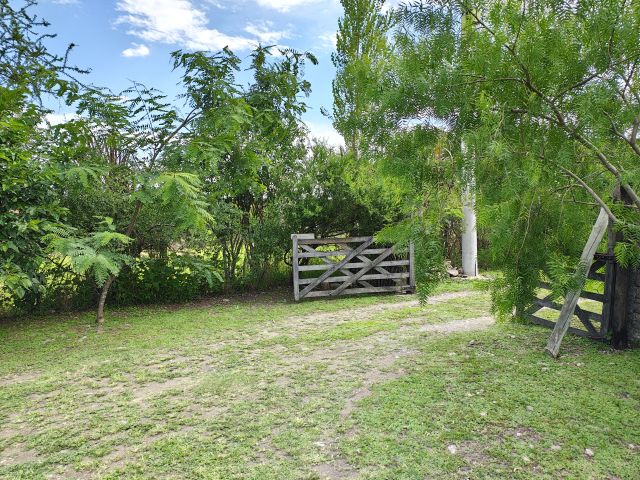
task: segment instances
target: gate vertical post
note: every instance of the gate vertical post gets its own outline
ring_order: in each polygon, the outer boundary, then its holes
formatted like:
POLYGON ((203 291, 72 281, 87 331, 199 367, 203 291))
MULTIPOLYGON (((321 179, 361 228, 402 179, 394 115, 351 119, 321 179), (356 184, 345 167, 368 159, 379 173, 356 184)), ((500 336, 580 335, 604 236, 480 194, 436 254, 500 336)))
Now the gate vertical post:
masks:
POLYGON ((298 242, 298 238, 296 234, 292 234, 292 241, 293 242, 292 249, 292 255, 293 277, 294 297, 295 301, 299 301, 300 297, 299 286, 299 273, 298 242))
POLYGON ((410 240, 409 247, 409 268, 410 276, 409 281, 410 289, 414 294, 416 290, 415 267, 415 249, 414 242, 410 240))
POLYGON ((614 253, 614 249, 616 241, 616 236, 613 230, 613 223, 610 219, 608 227, 608 237, 607 260, 605 269, 604 296, 602 312, 602 317, 600 329, 600 334, 603 338, 607 336, 611 330, 611 320, 613 313, 613 309, 616 280, 616 267, 614 253))

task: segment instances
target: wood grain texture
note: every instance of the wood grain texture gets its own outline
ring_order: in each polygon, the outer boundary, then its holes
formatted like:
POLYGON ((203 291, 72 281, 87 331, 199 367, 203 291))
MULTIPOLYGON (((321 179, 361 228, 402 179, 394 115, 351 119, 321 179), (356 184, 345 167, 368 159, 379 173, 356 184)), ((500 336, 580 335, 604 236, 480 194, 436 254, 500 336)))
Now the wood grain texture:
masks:
MULTIPOLYGON (((568 330, 582 290, 582 284, 580 289, 571 291, 566 295, 565 300, 560 313, 560 316, 548 341, 546 351, 554 358, 558 356, 561 343, 564 336, 568 330)), ((591 233, 583 250, 580 261, 580 265, 592 265, 596 251, 603 238, 608 226, 609 221, 609 217, 604 209, 600 209, 598 217, 592 229, 591 233)))
POLYGON ((382 248, 372 247, 373 237, 323 238, 316 238, 311 234, 305 234, 303 239, 294 234, 291 236, 293 245, 293 277, 294 297, 296 301, 307 298, 385 292, 415 292, 414 248, 412 243, 407 252, 398 254, 394 246, 387 246, 382 248), (318 271, 320 276, 300 278, 301 273, 312 272, 318 271))

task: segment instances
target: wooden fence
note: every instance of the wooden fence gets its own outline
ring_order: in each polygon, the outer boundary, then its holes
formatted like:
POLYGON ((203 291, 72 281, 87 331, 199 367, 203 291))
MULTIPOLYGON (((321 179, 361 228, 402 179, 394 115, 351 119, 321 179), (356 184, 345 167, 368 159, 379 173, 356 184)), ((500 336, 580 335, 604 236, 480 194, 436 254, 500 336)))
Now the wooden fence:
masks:
MULTIPOLYGON (((582 291, 580 297, 601 303, 600 313, 584 309, 577 305, 574 314, 586 329, 569 327, 568 331, 574 334, 595 339, 604 339, 609 331, 612 308, 615 265, 613 254, 597 254, 589 270, 587 278, 603 283, 603 293, 598 293, 587 291, 582 291), (604 269, 603 273, 598 272, 604 269)), ((546 296, 538 300, 525 314, 526 318, 539 325, 554 328, 556 322, 534 315, 544 308, 560 311, 563 306, 553 301, 551 292, 546 296)), ((539 287, 550 291, 552 286, 542 281, 539 287)))
POLYGON ((292 238, 293 246, 293 276, 294 296, 296 301, 304 298, 386 292, 415 292, 414 248, 412 243, 404 252, 393 246, 377 247, 373 245, 373 237, 331 238, 314 238, 313 234, 293 234, 292 238), (314 271, 320 274, 314 277, 314 271))

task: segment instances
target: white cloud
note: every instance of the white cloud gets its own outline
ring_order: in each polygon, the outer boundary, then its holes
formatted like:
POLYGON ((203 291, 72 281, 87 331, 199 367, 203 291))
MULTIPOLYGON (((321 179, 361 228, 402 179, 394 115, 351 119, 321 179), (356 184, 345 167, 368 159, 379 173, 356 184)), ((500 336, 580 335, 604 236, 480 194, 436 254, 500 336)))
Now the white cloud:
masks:
POLYGON ((334 32, 327 32, 318 36, 319 39, 321 40, 323 48, 327 48, 332 50, 335 49, 337 41, 337 32, 333 31, 334 32))
POLYGON ((264 21, 258 24, 248 23, 244 29, 244 31, 254 36, 260 40, 260 42, 268 44, 274 44, 280 41, 280 40, 290 38, 290 31, 280 31, 272 30, 273 23, 269 21, 264 21))
POLYGON ((178 45, 185 48, 195 50, 218 50, 227 46, 233 50, 244 50, 252 47, 257 43, 255 39, 238 36, 230 36, 208 26, 209 20, 205 12, 196 8, 189 0, 122 0, 117 3, 117 9, 124 13, 117 19, 117 23, 129 25, 128 33, 149 42, 159 42, 178 45))
POLYGON ((76 119, 79 117, 74 113, 52 113, 45 114, 43 121, 38 125, 42 128, 46 128, 49 126, 53 126, 68 122, 76 119))
POLYGON ((132 43, 133 47, 127 48, 121 52, 122 56, 127 57, 142 57, 146 56, 150 54, 150 49, 146 45, 142 44, 132 43))
POLYGON ((336 131, 327 119, 327 122, 314 122, 316 121, 305 122, 309 130, 309 137, 326 141, 330 145, 335 147, 344 146, 345 144, 344 140, 341 134, 336 131))
POLYGON ((401 4, 406 3, 408 3, 403 0, 386 0, 381 9, 382 13, 386 13, 390 10, 398 8, 401 4))
POLYGON ((263 7, 274 9, 281 12, 287 12, 291 9, 295 7, 301 7, 317 3, 318 3, 322 0, 257 0, 258 4, 263 7))

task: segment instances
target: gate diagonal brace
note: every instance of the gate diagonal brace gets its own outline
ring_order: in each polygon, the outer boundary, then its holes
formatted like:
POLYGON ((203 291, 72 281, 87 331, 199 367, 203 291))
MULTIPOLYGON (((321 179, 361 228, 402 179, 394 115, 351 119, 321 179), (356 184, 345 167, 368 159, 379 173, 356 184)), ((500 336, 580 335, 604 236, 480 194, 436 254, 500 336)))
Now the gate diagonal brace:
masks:
POLYGON ((342 269, 344 266, 370 246, 373 242, 373 238, 370 238, 358 247, 347 254, 344 259, 327 270, 325 273, 318 277, 304 289, 300 293, 300 297, 304 297, 308 293, 314 288, 323 282, 338 270, 342 269))
POLYGON ((362 268, 355 274, 350 278, 341 284, 341 285, 331 292, 330 296, 338 295, 365 274, 369 271, 373 269, 386 258, 395 252, 393 247, 390 247, 387 249, 368 265, 362 268))

